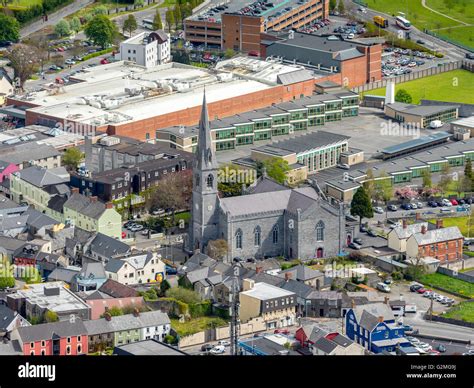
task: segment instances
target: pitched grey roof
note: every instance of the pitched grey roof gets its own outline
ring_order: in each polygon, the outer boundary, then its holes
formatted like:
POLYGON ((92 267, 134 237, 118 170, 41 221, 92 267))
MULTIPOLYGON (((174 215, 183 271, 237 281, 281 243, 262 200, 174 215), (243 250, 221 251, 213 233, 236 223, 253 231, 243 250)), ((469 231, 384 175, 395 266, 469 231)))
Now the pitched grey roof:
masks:
POLYGON ((63 337, 61 338, 81 335, 85 335, 87 332, 86 328, 81 320, 78 318, 73 322, 68 321, 70 320, 35 325, 17 328, 19 335, 23 343, 34 342, 44 340, 49 340, 56 336, 63 337))
POLYGON ((28 217, 27 215, 18 215, 20 216, 12 217, 4 217, 0 218, 0 231, 7 231, 12 229, 25 228, 27 223, 28 217))
POLYGON ((373 303, 368 305, 356 306, 353 310, 356 316, 360 326, 361 326, 371 332, 378 324, 379 317, 382 317, 384 321, 390 321, 395 319, 395 318, 391 309, 387 304, 383 303, 373 303))
POLYGON ((116 273, 120 270, 125 263, 125 261, 113 258, 110 258, 105 267, 105 271, 107 272, 116 273))
POLYGON ((279 275, 277 276, 284 277, 286 273, 291 273, 293 279, 301 281, 305 281, 324 276, 325 275, 321 272, 316 270, 314 270, 307 266, 302 264, 301 264, 294 267, 281 271, 279 275))
POLYGON ((36 142, 30 142, 2 149, 2 153, 1 158, 10 162, 14 164, 21 164, 26 162, 49 158, 55 156, 59 156, 60 152, 50 145, 43 144, 36 142))
POLYGON ((2 236, 0 236, 0 248, 13 252, 21 247, 25 244, 25 241, 19 240, 14 238, 2 236))
POLYGON ((431 244, 439 242, 447 241, 457 239, 462 239, 463 236, 457 226, 452 226, 454 227, 449 227, 437 229, 433 229, 426 232, 425 234, 421 233, 417 233, 413 234, 413 236, 418 244, 421 245, 431 244))
POLYGON ((77 270, 69 268, 55 268, 48 276, 48 280, 51 281, 63 281, 69 284, 71 284, 74 278, 79 272, 79 270, 77 270))
POLYGON ((80 270, 80 272, 79 276, 86 279, 89 278, 105 278, 106 276, 104 268, 104 265, 100 262, 88 262, 83 265, 81 272, 80 270))
POLYGON ((413 234, 421 232, 422 227, 425 226, 427 230, 428 228, 428 223, 426 222, 419 222, 421 223, 416 223, 408 225, 404 228, 401 226, 393 229, 393 233, 395 233, 399 239, 405 239, 409 238, 413 234))
POLYGON ((94 219, 99 219, 106 209, 104 204, 99 201, 91 201, 91 199, 79 193, 73 193, 69 198, 64 204, 64 208, 72 209, 79 213, 94 219))
POLYGON ((294 280, 290 280, 288 281, 283 281, 279 286, 279 287, 288 291, 294 292, 298 297, 305 299, 307 299, 309 295, 313 292, 313 288, 310 286, 301 282, 294 280))
POLYGON ((137 317, 132 314, 112 317, 110 321, 108 321, 104 318, 84 322, 88 335, 95 335, 114 332, 137 329, 161 325, 170 324, 170 320, 167 314, 160 311, 150 311, 141 313, 137 317))
POLYGON ((132 250, 129 245, 119 240, 106 235, 101 233, 97 233, 93 238, 90 243, 89 247, 90 251, 97 254, 101 256, 110 257, 127 254, 132 250))
POLYGON ((277 75, 277 83, 281 84, 286 85, 292 84, 309 80, 313 79, 314 77, 313 73, 308 70, 302 69, 286 73, 277 75))
POLYGON ((0 304, 0 332, 5 332, 10 324, 11 324, 17 315, 13 310, 6 306, 2 304, 0 304))
POLYGON ((177 356, 186 355, 186 353, 172 346, 165 344, 154 339, 147 340, 139 341, 115 347, 114 354, 123 355, 148 356, 177 356))
POLYGON ((322 351, 327 354, 330 354, 333 350, 337 348, 338 345, 334 342, 324 337, 320 337, 312 346, 322 351))
POLYGON ((42 227, 46 227, 53 226, 57 224, 59 224, 59 222, 52 218, 32 208, 28 208, 25 212, 24 215, 29 215, 27 223, 31 226, 36 229, 41 229, 42 227))
POLYGON ((289 199, 291 194, 291 190, 282 190, 276 192, 252 194, 248 195, 222 198, 220 200, 221 207, 224 212, 229 212, 233 216, 268 212, 283 211, 287 208, 289 199))
POLYGON ((272 179, 263 175, 259 178, 251 185, 246 190, 247 194, 255 194, 260 193, 273 192, 283 190, 287 190, 287 187, 278 183, 272 179))
POLYGON ((329 332, 327 328, 314 325, 309 336, 308 340, 313 343, 314 343, 321 338, 325 337, 329 332))

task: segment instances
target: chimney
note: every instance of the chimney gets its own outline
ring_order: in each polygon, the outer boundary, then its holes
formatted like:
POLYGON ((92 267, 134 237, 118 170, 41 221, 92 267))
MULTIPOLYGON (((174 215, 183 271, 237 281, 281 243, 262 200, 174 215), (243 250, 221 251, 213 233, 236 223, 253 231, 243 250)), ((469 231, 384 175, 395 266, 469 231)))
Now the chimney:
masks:
POLYGON ((243 291, 247 291, 252 289, 253 288, 255 283, 254 280, 250 279, 244 279, 243 282, 243 291))
POLYGON ((351 308, 354 309, 356 305, 354 299, 351 299, 351 308))
POLYGON ((389 305, 389 302, 390 298, 386 296, 384 298, 384 304, 389 305))
POLYGON ((133 312, 133 316, 135 317, 139 317, 140 313, 139 309, 138 308, 134 308, 133 312))
POLYGON ((97 202, 98 198, 97 196, 91 196, 90 198, 90 202, 92 203, 97 202))
POLYGON ((427 229, 426 225, 422 225, 421 229, 421 233, 424 234, 426 234, 427 230, 427 229))
POLYGON ((105 204, 105 208, 108 209, 113 209, 113 204, 112 202, 108 202, 105 204))
POLYGON ((256 273, 258 274, 262 272, 263 268, 264 267, 258 266, 256 268, 256 273))
POLYGON ((288 272, 286 273, 285 274, 285 280, 288 281, 292 278, 292 273, 288 272))
POLYGON ((421 220, 421 213, 417 212, 416 212, 415 216, 415 220, 421 220))
POLYGON ((437 219, 436 222, 436 229, 442 229, 443 227, 443 219, 437 219))
POLYGON ((384 317, 383 316, 379 316, 378 318, 378 322, 380 323, 384 322, 384 317))
POLYGON ((72 187, 71 190, 71 194, 78 193, 79 193, 79 188, 75 187, 72 187))
POLYGON ((112 317, 110 313, 106 311, 104 314, 104 317, 106 321, 111 321, 112 317))
POLYGON ((405 219, 403 219, 402 223, 403 229, 406 229, 407 227, 407 220, 405 219))

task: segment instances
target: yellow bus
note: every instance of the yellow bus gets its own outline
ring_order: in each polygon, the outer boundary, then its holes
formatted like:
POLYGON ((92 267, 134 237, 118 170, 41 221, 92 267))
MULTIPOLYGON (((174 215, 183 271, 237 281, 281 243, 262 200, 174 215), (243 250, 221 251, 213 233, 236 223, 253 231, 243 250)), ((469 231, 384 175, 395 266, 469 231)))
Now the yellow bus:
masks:
POLYGON ((388 27, 388 20, 381 16, 377 16, 379 15, 375 16, 374 16, 373 20, 376 25, 382 28, 384 28, 388 27))

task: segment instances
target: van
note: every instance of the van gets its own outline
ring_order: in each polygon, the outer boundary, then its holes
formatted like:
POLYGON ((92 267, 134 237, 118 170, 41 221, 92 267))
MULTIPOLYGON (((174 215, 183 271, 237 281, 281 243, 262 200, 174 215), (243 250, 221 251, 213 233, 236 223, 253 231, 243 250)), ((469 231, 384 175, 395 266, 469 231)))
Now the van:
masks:
POLYGON ((435 129, 439 128, 443 126, 443 122, 439 120, 435 120, 430 122, 430 127, 431 129, 435 129))
POLYGON ((417 311, 417 306, 412 304, 406 304, 404 310, 406 315, 406 313, 416 313, 417 311))
POLYGON ((380 283, 377 283, 377 288, 379 291, 389 293, 391 290, 391 288, 386 284, 382 282, 378 282, 380 283))

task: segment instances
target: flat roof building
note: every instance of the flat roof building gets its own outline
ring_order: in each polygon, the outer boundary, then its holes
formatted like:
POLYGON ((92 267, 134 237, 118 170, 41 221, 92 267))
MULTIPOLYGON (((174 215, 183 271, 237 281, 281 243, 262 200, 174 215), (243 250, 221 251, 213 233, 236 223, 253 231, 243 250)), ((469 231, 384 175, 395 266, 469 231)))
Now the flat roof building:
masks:
POLYGON ((421 128, 427 128, 432 121, 450 122, 458 117, 458 111, 459 105, 451 104, 453 105, 418 105, 395 102, 396 103, 384 104, 384 112, 387 116, 405 124, 410 127, 421 128))

